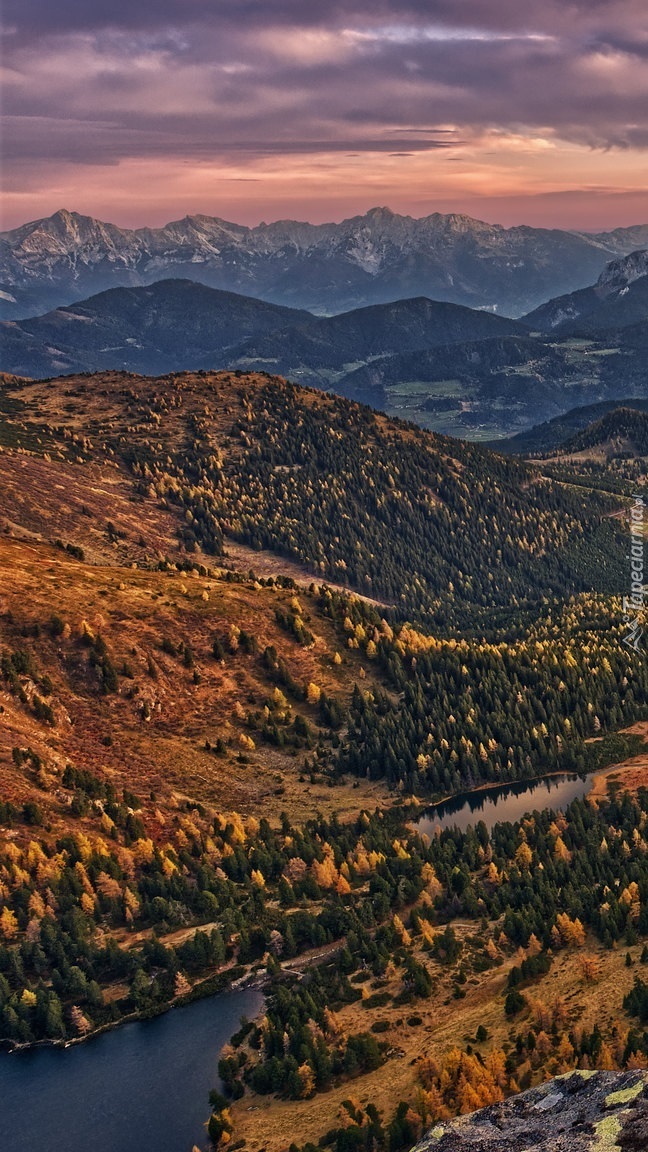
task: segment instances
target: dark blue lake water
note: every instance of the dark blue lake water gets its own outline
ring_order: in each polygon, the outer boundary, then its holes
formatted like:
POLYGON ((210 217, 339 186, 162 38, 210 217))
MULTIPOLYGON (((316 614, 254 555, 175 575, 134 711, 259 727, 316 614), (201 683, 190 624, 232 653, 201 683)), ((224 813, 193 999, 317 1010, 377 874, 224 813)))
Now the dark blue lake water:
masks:
MULTIPOLYGON (((191 1152, 193 1144, 205 1145, 209 1090, 218 1085, 217 1064, 220 1050, 238 1028, 241 1016, 254 1017, 262 1007, 263 994, 255 989, 241 989, 196 1002, 150 1021, 130 1023, 85 1043, 65 1050, 45 1048, 17 1054, 0 1053, 0 1152, 191 1152)), ((423 814, 417 823, 418 830, 433 835, 436 829, 456 826, 463 830, 482 819, 489 828, 498 821, 516 821, 532 809, 563 808, 590 789, 590 781, 572 775, 468 793, 423 814)))
POLYGON ((209 1116, 208 1092, 219 1085, 217 1067, 220 1050, 238 1028, 241 1016, 254 1017, 260 1010, 264 999, 258 989, 240 989, 190 1004, 149 1021, 130 1023, 80 1045, 65 1049, 42 1048, 22 1053, 0 1053, 0 1152, 191 1152, 192 1146, 206 1144, 205 1124, 209 1116))

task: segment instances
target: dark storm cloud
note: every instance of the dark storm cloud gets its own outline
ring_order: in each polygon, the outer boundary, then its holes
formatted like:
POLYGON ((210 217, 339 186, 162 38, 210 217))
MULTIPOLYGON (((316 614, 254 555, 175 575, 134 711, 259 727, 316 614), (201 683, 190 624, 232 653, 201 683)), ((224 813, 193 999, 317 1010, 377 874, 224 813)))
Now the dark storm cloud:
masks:
POLYGON ((4 152, 8 158, 114 164, 123 157, 161 156, 216 159, 233 155, 438 148, 488 131, 543 134, 594 147, 646 147, 645 113, 648 88, 648 25, 643 0, 605 0, 525 6, 514 0, 427 0, 394 3, 359 0, 305 4, 303 0, 165 0, 139 4, 130 0, 10 0, 5 4, 8 126, 4 152), (429 124, 454 128, 445 134, 429 124))

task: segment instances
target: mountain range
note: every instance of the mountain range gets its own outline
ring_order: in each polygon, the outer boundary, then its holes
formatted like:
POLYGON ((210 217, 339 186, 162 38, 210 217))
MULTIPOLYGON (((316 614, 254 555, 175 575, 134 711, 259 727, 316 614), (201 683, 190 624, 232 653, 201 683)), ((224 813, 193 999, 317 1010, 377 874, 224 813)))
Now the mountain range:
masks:
POLYGON ((0 316, 22 318, 79 300, 111 287, 147 285, 164 277, 186 277, 212 287, 258 297, 275 303, 327 313, 422 295, 517 317, 551 298, 592 284, 608 261, 648 245, 648 224, 596 234, 521 226, 508 229, 456 214, 433 214, 419 219, 395 214, 385 207, 339 222, 317 225, 288 220, 248 227, 203 215, 189 216, 160 228, 126 229, 66 210, 0 234, 0 316))
POLYGON ((644 360, 648 343, 648 253, 640 251, 610 263, 592 286, 550 302, 518 320, 423 297, 373 305, 327 317, 212 288, 188 280, 164 279, 146 287, 114 288, 32 319, 0 322, 2 369, 14 374, 34 377, 118 369, 151 375, 186 370, 225 368, 280 374, 300 383, 328 390, 445 433, 479 440, 520 433, 577 407, 648 394, 644 360))

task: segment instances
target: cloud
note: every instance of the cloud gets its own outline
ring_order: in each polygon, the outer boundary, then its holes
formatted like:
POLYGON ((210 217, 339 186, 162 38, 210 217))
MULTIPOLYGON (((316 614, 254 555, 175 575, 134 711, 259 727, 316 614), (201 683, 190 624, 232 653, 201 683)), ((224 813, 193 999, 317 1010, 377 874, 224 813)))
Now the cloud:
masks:
POLYGON ((189 163, 248 164, 250 180, 259 178, 255 168, 266 157, 311 155, 315 166, 326 155, 412 152, 474 160, 485 142, 509 153, 514 166, 534 139, 548 145, 638 153, 648 146, 645 112, 648 100, 648 20, 643 0, 554 0, 531 8, 511 0, 427 0, 325 0, 307 5, 300 0, 107 0, 5 0, 5 163, 14 181, 32 165, 41 170, 43 186, 66 164, 111 167, 154 157, 170 166, 189 163))

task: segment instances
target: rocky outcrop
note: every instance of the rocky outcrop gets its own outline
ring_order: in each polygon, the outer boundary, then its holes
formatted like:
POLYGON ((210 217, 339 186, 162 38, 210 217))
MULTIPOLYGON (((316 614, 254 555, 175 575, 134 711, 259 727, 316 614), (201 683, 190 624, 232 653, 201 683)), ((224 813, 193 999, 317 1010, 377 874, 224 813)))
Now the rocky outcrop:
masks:
POLYGON ((603 270, 596 283, 591 286, 549 301, 526 316, 525 320, 530 328, 545 332, 556 332, 562 336, 604 333, 646 321, 648 317, 648 249, 640 249, 622 258, 611 261, 603 270))
POLYGON ((627 287, 636 280, 648 275, 648 250, 638 250, 625 257, 610 262, 603 271, 597 283, 597 287, 607 293, 627 287))
POLYGON ((414 1152, 557 1152, 648 1152, 648 1073, 643 1071, 613 1072, 593 1072, 577 1071, 466 1116, 434 1126, 414 1152))

